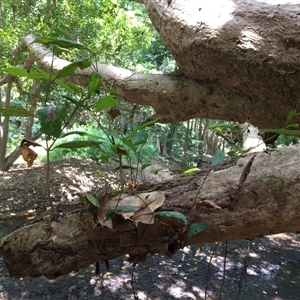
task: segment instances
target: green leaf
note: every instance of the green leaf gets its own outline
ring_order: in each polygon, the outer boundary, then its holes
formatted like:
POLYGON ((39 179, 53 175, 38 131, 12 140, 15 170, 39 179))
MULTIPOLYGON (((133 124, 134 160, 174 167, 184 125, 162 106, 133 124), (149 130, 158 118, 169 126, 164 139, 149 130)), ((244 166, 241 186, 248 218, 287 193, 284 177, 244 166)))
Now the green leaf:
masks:
POLYGON ((105 130, 106 135, 111 136, 116 138, 120 138, 118 134, 113 130, 105 130))
POLYGON ((165 217, 174 219, 178 219, 182 220, 185 224, 187 223, 187 219, 185 215, 179 212, 171 211, 161 211, 156 213, 157 216, 165 217))
POLYGON ((5 108, 0 107, 0 113, 1 111, 4 116, 12 116, 25 117, 29 117, 34 116, 31 112, 20 106, 9 106, 5 108))
POLYGON ((195 256, 196 252, 200 249, 200 245, 191 245, 190 248, 193 256, 195 256))
POLYGON ((75 61, 64 67, 56 74, 55 78, 60 78, 68 76, 74 74, 74 73, 77 69, 78 68, 82 69, 90 66, 91 63, 89 59, 87 58, 82 58, 75 61))
POLYGON ((143 170, 149 166, 153 165, 150 163, 144 163, 143 165, 142 163, 141 170, 143 170))
POLYGON ((199 171, 201 169, 197 168, 190 168, 192 169, 188 169, 183 172, 183 174, 188 174, 199 171))
POLYGON ((61 109, 56 107, 48 106, 42 108, 38 110, 38 115, 40 122, 41 127, 41 131, 47 135, 59 138, 61 133, 62 122, 61 113, 61 109))
POLYGON ((86 147, 90 147, 98 149, 100 149, 99 144, 102 142, 90 141, 70 141, 72 142, 68 142, 60 144, 54 147, 53 146, 53 150, 57 148, 66 148, 73 149, 86 147))
POLYGON ((188 236, 189 240, 190 239, 195 235, 202 231, 203 231, 209 227, 207 224, 198 223, 195 223, 191 224, 191 225, 189 229, 188 236))
POLYGON ((144 123, 140 125, 135 128, 134 128, 133 132, 127 137, 133 138, 136 135, 138 131, 148 126, 150 126, 157 122, 160 119, 158 118, 151 120, 144 123))
POLYGON ((88 85, 88 95, 91 96, 99 86, 101 82, 101 75, 97 72, 93 72, 91 76, 90 77, 88 85))
MULTIPOLYGON (((129 165, 123 165, 122 164, 121 169, 134 170, 136 169, 136 168, 129 165)), ((120 168, 120 166, 119 166, 115 168, 114 167, 114 171, 119 170, 120 168)))
POLYGON ((50 37, 44 36, 46 37, 41 37, 36 39, 33 43, 39 43, 47 46, 53 44, 65 49, 87 49, 89 48, 85 46, 74 41, 61 38, 56 38, 50 37))
POLYGON ((297 110, 293 109, 295 110, 291 110, 288 115, 287 118, 287 122, 288 122, 297 114, 297 110))
POLYGON ((93 196, 90 194, 85 194, 86 199, 92 204, 97 207, 99 207, 99 203, 98 199, 97 199, 93 196))
POLYGON ((9 67, 4 70, 4 71, 9 74, 15 76, 21 76, 26 77, 30 79, 47 79, 47 81, 50 77, 50 74, 46 73, 46 72, 42 72, 38 69, 36 70, 28 70, 21 68, 13 67, 9 67), (45 76, 45 73, 47 74, 45 76))
POLYGON ((82 88, 79 86, 71 82, 66 82, 67 86, 68 84, 69 89, 71 89, 78 94, 81 94, 82 92, 82 88))
POLYGON ((296 136, 300 136, 300 130, 296 130, 282 129, 276 129, 269 128, 265 129, 260 129, 260 132, 269 132, 281 134, 286 135, 296 136))
POLYGON ((215 166, 224 162, 225 155, 224 154, 221 150, 217 149, 217 150, 212 160, 212 164, 210 165, 215 166))
POLYGON ((285 127, 285 129, 290 128, 298 128, 299 127, 299 123, 292 123, 294 124, 290 124, 285 127))
POLYGON ((75 134, 80 136, 84 136, 94 139, 104 139, 100 137, 95 135, 90 134, 86 132, 78 131, 72 131, 67 133, 66 133, 62 135, 61 134, 61 138, 63 138, 67 136, 75 134))
POLYGON ((136 150, 135 146, 132 142, 132 141, 126 138, 120 140, 132 150, 135 152, 136 150))
POLYGON ((132 206, 118 206, 107 214, 106 217, 107 220, 112 218, 113 215, 119 212, 135 212, 139 210, 140 208, 132 206))
POLYGON ((68 100, 72 103, 76 105, 76 106, 79 105, 80 102, 76 99, 67 95, 62 95, 62 97, 68 100))
POLYGON ((102 111, 111 107, 117 104, 118 103, 118 99, 113 96, 107 96, 98 100, 97 104, 96 102, 95 111, 97 112, 102 111))

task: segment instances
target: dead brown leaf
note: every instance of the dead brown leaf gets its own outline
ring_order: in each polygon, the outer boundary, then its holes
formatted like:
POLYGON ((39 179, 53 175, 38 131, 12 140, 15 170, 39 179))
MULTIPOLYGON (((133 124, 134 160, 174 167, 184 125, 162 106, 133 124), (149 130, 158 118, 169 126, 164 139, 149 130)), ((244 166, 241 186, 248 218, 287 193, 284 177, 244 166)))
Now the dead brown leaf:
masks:
POLYGON ((131 217, 132 219, 135 223, 136 224, 140 222, 146 224, 153 224, 154 222, 154 213, 148 205, 147 207, 141 208, 139 211, 135 212, 133 216, 131 217))
POLYGON ((215 208, 219 210, 223 209, 214 202, 210 200, 204 200, 198 204, 200 205, 198 206, 206 206, 215 208))
POLYGON ((241 175, 239 182, 239 188, 242 185, 247 178, 247 177, 250 172, 253 161, 256 155, 256 153, 248 162, 245 167, 241 175))
POLYGON ((97 214, 97 219, 100 225, 101 224, 103 228, 103 226, 113 229, 112 219, 111 221, 111 219, 107 220, 106 221, 106 216, 107 214, 111 209, 109 200, 107 192, 107 190, 105 190, 105 194, 104 195, 99 201, 99 206, 97 214))

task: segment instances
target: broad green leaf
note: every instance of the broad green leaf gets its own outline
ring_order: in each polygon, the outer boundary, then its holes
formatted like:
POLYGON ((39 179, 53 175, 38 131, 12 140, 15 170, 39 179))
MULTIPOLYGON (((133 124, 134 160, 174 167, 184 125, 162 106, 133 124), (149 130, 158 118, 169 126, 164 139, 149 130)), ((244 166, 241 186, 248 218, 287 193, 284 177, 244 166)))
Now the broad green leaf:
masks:
POLYGON ((112 144, 111 143, 110 147, 113 152, 118 155, 128 155, 128 152, 124 149, 118 145, 112 144))
POLYGON ((38 115, 40 122, 41 127, 41 131, 47 135, 47 136, 51 136, 59 138, 60 137, 62 124, 61 109, 56 107, 48 106, 42 108, 38 110, 38 115))
POLYGON ((66 82, 66 83, 69 87, 71 89, 77 93, 80 94, 82 93, 82 88, 79 86, 71 82, 66 82))
POLYGON ((22 107, 18 106, 7 106, 9 107, 5 108, 0 107, 0 112, 5 116, 14 116, 25 117, 29 117, 34 116, 31 112, 22 107))
POLYGON ((269 128, 267 129, 260 129, 260 132, 268 132, 281 134, 286 135, 296 136, 300 136, 300 130, 282 129, 275 129, 269 128))
POLYGON ((135 147, 139 145, 143 145, 147 143, 147 139, 139 139, 141 140, 136 140, 138 141, 134 142, 134 145, 135 147))
POLYGON ((113 96, 107 96, 98 100, 97 104, 96 102, 95 111, 97 112, 102 111, 111 107, 117 104, 118 103, 118 99, 113 96))
POLYGON ((79 105, 79 101, 76 99, 67 95, 62 95, 62 97, 68 100, 72 103, 76 105, 76 106, 79 105))
POLYGON ((188 169, 183 172, 183 174, 188 174, 199 171, 201 169, 197 168, 190 168, 192 169, 188 169))
POLYGON ((193 256, 195 256, 196 252, 200 249, 200 245, 191 245, 190 248, 193 256))
POLYGON ((142 164, 141 169, 143 170, 149 166, 153 165, 150 163, 144 163, 146 164, 142 164))
POLYGON ((161 211, 156 213, 157 216, 165 217, 174 219, 178 219, 182 220, 185 224, 187 223, 187 219, 185 215, 179 212, 171 211, 161 211))
POLYGON ((36 39, 33 43, 39 43, 47 46, 53 44, 65 49, 88 49, 87 47, 74 41, 61 38, 56 38, 50 37, 44 36, 46 37, 41 37, 36 39))
POLYGON ((4 70, 8 74, 16 76, 21 76, 26 77, 30 79, 44 79, 48 80, 50 78, 50 74, 46 73, 46 75, 45 76, 45 72, 41 72, 40 70, 28 70, 21 68, 13 67, 9 67, 4 70))
POLYGON ((88 85, 88 95, 91 96, 99 86, 101 82, 101 75, 97 72, 93 72, 91 76, 90 77, 88 85))
POLYGON ((297 110, 293 109, 295 110, 291 110, 288 115, 287 118, 287 122, 288 122, 297 114, 297 110))
POLYGON ((203 231, 208 228, 208 225, 206 224, 198 223, 194 223, 192 224, 191 225, 189 229, 188 236, 189 240, 190 239, 195 235, 202 231, 203 231))
MULTIPOLYGON (((89 67, 91 64, 91 62, 89 58, 81 58, 77 60, 64 67, 57 73, 55 77, 56 79, 59 78, 65 77, 71 75, 73 75, 77 69, 78 68, 83 69, 89 67)), ((82 90, 77 86, 69 82, 65 83, 72 89, 73 89, 77 92, 79 92, 82 90)))
POLYGON ((212 164, 210 165, 215 166, 224 162, 225 155, 224 154, 221 150, 217 149, 217 150, 212 160, 212 164))
POLYGON ((131 133, 129 137, 132 138, 135 136, 138 131, 148 126, 150 126, 157 122, 160 119, 158 118, 151 120, 144 123, 140 125, 135 128, 134 129, 132 133, 131 133))
POLYGON ((135 152, 136 150, 135 146, 134 145, 131 140, 129 140, 126 138, 122 139, 121 139, 123 143, 129 147, 129 148, 135 152))
POLYGON ((90 203, 97 207, 99 207, 99 203, 98 199, 97 199, 93 196, 90 194, 85 194, 85 196, 90 203))
POLYGON ((66 133, 62 135, 61 134, 61 138, 63 138, 67 136, 75 134, 80 136, 84 136, 94 139, 104 139, 100 137, 95 135, 90 134, 86 132, 78 131, 72 131, 67 133, 66 133))
POLYGON ((130 170, 135 170, 136 168, 129 165, 122 165, 121 167, 119 166, 115 168, 114 167, 114 171, 119 170, 120 168, 123 169, 127 170, 125 169, 130 170))
POLYGON ((115 137, 116 138, 120 138, 118 134, 113 130, 105 130, 105 133, 109 136, 115 137))
POLYGON ((57 148, 67 148, 72 149, 77 148, 90 147, 94 148, 99 149, 99 146, 100 142, 92 141, 70 141, 72 142, 68 142, 60 144, 54 147, 53 146, 53 150, 57 148))

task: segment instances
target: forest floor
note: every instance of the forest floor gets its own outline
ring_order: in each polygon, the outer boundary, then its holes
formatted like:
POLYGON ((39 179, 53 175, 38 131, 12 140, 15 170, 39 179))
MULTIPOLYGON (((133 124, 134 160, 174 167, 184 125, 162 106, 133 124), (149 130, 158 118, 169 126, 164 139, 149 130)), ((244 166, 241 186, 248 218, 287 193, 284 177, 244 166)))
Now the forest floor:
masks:
MULTIPOLYGON (((238 295, 241 300, 264 299, 282 300, 291 299, 299 299, 300 291, 300 236, 293 233, 269 236, 251 241, 230 241, 226 249, 226 243, 205 245, 202 251, 193 256, 188 248, 181 249, 170 259, 161 254, 150 256, 145 263, 138 264, 133 271, 125 256, 110 261, 108 271, 101 264, 100 275, 96 275, 94 265, 80 271, 49 280, 43 277, 37 278, 10 278, 2 259, 0 257, 0 300, 5 299, 13 300, 26 299, 30 300, 51 299, 59 300, 68 299, 121 299, 125 300, 134 299, 132 284, 132 273, 134 277, 133 286, 140 300, 195 299, 203 299, 207 289, 207 299, 237 299, 238 295), (227 251, 227 259, 224 267, 224 256, 227 251), (246 265, 246 272, 241 276, 246 265), (215 249, 213 257, 211 255, 215 249)), ((45 164, 35 164, 29 169, 25 163, 14 165, 9 172, 0 173, 0 237, 4 236, 47 207, 47 203, 45 199, 45 164)), ((69 158, 51 163, 51 197, 55 203, 78 201, 80 194, 88 192, 98 197, 103 193, 105 184, 109 183, 114 189, 117 185, 118 180, 110 165, 100 165, 94 162, 69 158)))

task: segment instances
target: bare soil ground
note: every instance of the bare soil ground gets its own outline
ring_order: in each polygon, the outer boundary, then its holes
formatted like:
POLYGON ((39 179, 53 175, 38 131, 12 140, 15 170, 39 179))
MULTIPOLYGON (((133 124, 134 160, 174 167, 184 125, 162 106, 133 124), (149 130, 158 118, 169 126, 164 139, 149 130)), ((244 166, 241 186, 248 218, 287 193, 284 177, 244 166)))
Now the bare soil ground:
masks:
MULTIPOLYGON (((224 267, 224 258, 226 251, 225 243, 218 246, 210 263, 211 254, 215 248, 216 244, 206 245, 202 251, 193 256, 188 248, 181 250, 171 259, 159 254, 149 257, 146 263, 137 265, 134 271, 134 287, 140 299, 144 300, 153 299, 157 300, 174 299, 204 299, 205 289, 207 289, 207 299, 236 299, 240 292, 239 299, 271 299, 275 300, 300 299, 300 238, 298 234, 291 233, 271 236, 251 241, 249 254, 245 263, 249 241, 233 241, 228 243, 226 263, 224 267), (241 276, 244 264, 248 265, 246 273, 241 276), (225 277, 222 291, 221 289, 224 269, 225 277)), ((0 260, 0 299, 26 299, 30 300, 47 299, 124 299, 128 300, 134 298, 131 280, 133 270, 126 257, 121 257, 110 262, 110 267, 108 271, 102 265, 100 275, 96 275, 94 266, 50 280, 43 278, 10 278, 4 263, 0 260)), ((0 235, 4 236, 46 208, 48 204, 45 195, 45 180, 46 172, 44 164, 36 164, 31 168, 27 168, 26 164, 18 164, 9 171, 0 174, 0 235)), ((117 188, 118 180, 110 165, 99 165, 94 162, 75 159, 65 159, 51 163, 51 197, 55 203, 66 203, 78 200, 81 193, 90 193, 97 197, 103 194, 105 184, 109 183, 112 188, 117 188)))

